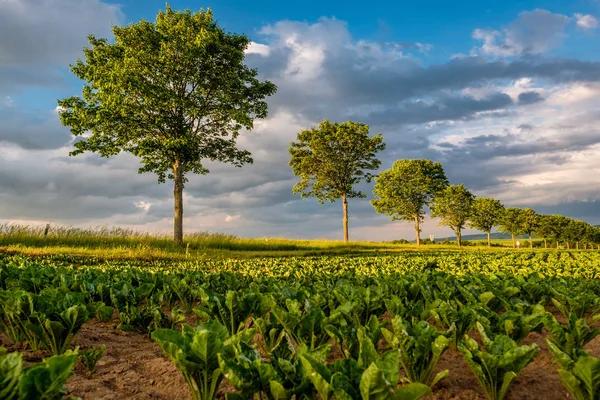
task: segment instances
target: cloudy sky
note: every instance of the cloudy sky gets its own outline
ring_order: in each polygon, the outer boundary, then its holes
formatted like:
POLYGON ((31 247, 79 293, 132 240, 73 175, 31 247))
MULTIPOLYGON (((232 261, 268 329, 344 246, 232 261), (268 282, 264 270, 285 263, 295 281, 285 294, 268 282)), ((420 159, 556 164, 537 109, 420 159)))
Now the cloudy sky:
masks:
MULTIPOLYGON (((314 200, 302 200, 290 192, 295 180, 288 165, 287 147, 299 131, 326 119, 341 121, 350 119, 369 123, 372 133, 382 132, 388 148, 381 156, 383 170, 399 158, 424 158, 441 161, 452 183, 463 183, 477 195, 499 197, 507 206, 529 206, 542 213, 560 213, 600 224, 600 87, 599 36, 600 0, 513 1, 433 1, 376 3, 306 1, 300 2, 223 0, 202 2, 188 0, 171 2, 174 9, 210 7, 225 30, 247 34, 252 41, 246 62, 280 87, 276 95, 269 99, 270 115, 239 139, 240 146, 253 152, 255 163, 241 169, 211 164, 209 176, 191 176, 185 190, 185 229, 229 232, 244 236, 280 236, 310 238, 341 238, 341 204, 320 205, 314 200)), ((81 86, 67 68, 80 56, 88 33, 110 38, 111 24, 119 25, 145 18, 152 20, 164 1, 38 0, 0 0, 0 220, 34 224, 49 222, 76 226, 121 225, 152 231, 167 231, 171 228, 172 184, 158 185, 153 174, 137 175, 138 161, 128 154, 104 160, 94 155, 67 156, 73 142, 68 129, 61 126, 56 113, 56 99, 80 94, 81 86)), ((367 200, 350 200, 350 235, 352 239, 385 240, 414 237, 411 224, 392 221, 375 213, 367 200)), ((449 235, 448 230, 427 219, 422 234, 449 235)))

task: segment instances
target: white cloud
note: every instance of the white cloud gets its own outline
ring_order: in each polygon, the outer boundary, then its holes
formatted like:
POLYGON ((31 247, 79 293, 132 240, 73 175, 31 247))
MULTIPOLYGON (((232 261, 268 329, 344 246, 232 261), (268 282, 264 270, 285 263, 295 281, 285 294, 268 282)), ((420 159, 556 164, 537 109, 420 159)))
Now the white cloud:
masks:
POLYGON ((246 50, 246 54, 258 54, 264 56, 268 56, 270 53, 270 49, 268 45, 266 45, 254 42, 251 42, 246 50))
POLYGON ((597 27, 598 23, 597 18, 590 14, 585 14, 577 13, 573 16, 575 16, 577 28, 578 27, 582 29, 587 30, 595 29, 597 27))

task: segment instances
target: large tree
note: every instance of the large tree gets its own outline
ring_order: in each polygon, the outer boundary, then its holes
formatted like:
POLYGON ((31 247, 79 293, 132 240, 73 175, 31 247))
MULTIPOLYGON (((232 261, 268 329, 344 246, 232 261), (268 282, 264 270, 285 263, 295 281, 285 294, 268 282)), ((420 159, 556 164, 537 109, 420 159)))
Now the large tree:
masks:
POLYGON ((439 217, 441 220, 439 225, 448 226, 455 232, 458 246, 461 247, 462 241, 461 232, 470 216, 472 206, 475 196, 462 185, 450 185, 440 192, 435 196, 431 205, 432 217, 439 217))
POLYGON ((515 207, 510 207, 505 210, 505 212, 500 221, 500 225, 498 230, 504 233, 511 235, 512 239, 513 248, 517 247, 516 246, 516 236, 524 233, 524 227, 523 210, 519 208, 515 207))
POLYGON ((488 247, 491 247, 491 239, 490 235, 493 228, 498 225, 501 218, 505 210, 503 205, 499 200, 491 198, 476 198, 473 203, 470 216, 469 215, 468 227, 477 229, 487 234, 488 247))
POLYGON ((166 178, 174 180, 174 240, 180 244, 183 240, 183 191, 187 173, 208 174, 204 160, 224 162, 239 166, 252 162, 250 152, 236 148, 236 140, 242 128, 252 130, 254 119, 267 117, 267 103, 263 100, 277 90, 271 82, 257 80, 257 70, 248 68, 244 63, 244 53, 250 42, 247 36, 225 32, 214 19, 211 11, 174 11, 167 5, 166 11, 159 12, 155 22, 142 21, 122 27, 113 27, 114 41, 89 36, 90 47, 84 49, 84 59, 71 66, 71 71, 84 82, 82 97, 71 97, 59 101, 61 122, 78 138, 71 156, 88 151, 108 157, 124 151, 139 157, 142 165, 138 172, 154 172, 162 184, 166 178))
POLYGON ((386 148, 380 133, 370 138, 368 125, 362 123, 349 121, 341 123, 325 121, 316 126, 298 133, 296 142, 292 142, 289 148, 291 159, 289 164, 293 170, 295 176, 300 177, 300 181, 293 186, 293 193, 301 193, 302 197, 315 197, 322 205, 324 201, 333 202, 338 199, 342 199, 343 213, 343 225, 344 241, 348 243, 348 198, 365 198, 365 194, 354 187, 363 180, 370 182, 374 175, 367 171, 379 169, 380 162, 375 154, 386 148))
POLYGON ((391 216, 393 220, 400 220, 411 221, 415 223, 416 243, 420 246, 420 225, 423 221, 425 214, 424 207, 429 205, 435 195, 448 186, 448 180, 440 163, 435 163, 429 160, 421 159, 396 160, 391 168, 382 172, 375 179, 374 192, 374 198, 371 202, 376 212, 391 216))

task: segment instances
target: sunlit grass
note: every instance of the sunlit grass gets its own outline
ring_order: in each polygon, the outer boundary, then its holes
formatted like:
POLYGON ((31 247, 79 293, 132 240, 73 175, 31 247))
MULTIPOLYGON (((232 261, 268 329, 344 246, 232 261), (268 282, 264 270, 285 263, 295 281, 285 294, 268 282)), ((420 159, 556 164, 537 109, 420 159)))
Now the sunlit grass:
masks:
MULTIPOLYGON (((298 240, 282 238, 241 238, 231 234, 200 232, 185 234, 183 247, 174 243, 170 235, 164 234, 152 234, 129 229, 114 227, 81 228, 66 226, 51 226, 47 233, 44 226, 39 227, 6 223, 0 225, 0 251, 33 255, 42 255, 57 254, 116 259, 163 259, 236 258, 257 257, 306 256, 332 254, 379 253, 415 251, 458 251, 456 244, 452 243, 423 245, 418 248, 414 243, 396 244, 381 242, 346 242, 333 240, 298 240)), ((477 246, 464 246, 461 250, 468 251, 488 250, 483 241, 476 241, 477 246)), ((498 250, 506 250, 508 247, 494 247, 498 250)), ((511 245, 503 240, 502 244, 511 245)))

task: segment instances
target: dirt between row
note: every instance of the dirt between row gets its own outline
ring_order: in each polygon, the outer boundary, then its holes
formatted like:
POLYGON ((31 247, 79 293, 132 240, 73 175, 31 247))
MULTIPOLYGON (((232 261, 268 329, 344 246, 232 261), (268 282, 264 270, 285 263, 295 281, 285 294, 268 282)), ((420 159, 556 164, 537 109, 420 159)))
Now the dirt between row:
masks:
MULTIPOLYGON (((114 323, 101 323, 91 320, 82 327, 74 342, 82 350, 92 347, 106 346, 106 352, 97 365, 96 370, 92 376, 87 376, 84 367, 78 363, 67 383, 68 395, 88 400, 131 399, 140 400, 145 399, 188 400, 192 397, 182 376, 158 345, 145 335, 137 333, 118 331, 114 323)), ((528 344, 535 343, 540 347, 541 351, 534 361, 522 371, 516 379, 507 397, 511 400, 560 400, 572 398, 561 383, 552 354, 548 351, 545 339, 547 335, 545 328, 542 334, 530 333, 523 343, 528 344)), ((425 398, 429 400, 474 400, 485 399, 485 394, 460 353, 451 349, 443 354, 437 366, 437 370, 450 370, 449 376, 438 383, 431 394, 425 398)), ((585 347, 597 358, 600 354, 600 335, 585 347)), ((35 362, 41 360, 43 353, 24 351, 25 361, 35 362)), ((232 387, 224 380, 217 398, 224 399, 225 393, 233 391, 232 387)))

